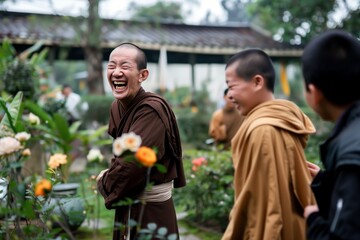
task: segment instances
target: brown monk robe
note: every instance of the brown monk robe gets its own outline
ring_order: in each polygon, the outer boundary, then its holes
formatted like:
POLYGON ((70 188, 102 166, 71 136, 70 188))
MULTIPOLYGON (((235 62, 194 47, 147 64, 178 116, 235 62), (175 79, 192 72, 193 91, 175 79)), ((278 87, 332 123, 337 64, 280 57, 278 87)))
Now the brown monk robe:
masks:
POLYGON ((223 144, 223 149, 229 149, 231 145, 231 141, 241 125, 245 117, 241 115, 239 111, 236 108, 227 95, 228 89, 225 89, 223 99, 224 97, 225 104, 222 108, 215 111, 212 116, 209 126, 209 135, 214 139, 216 144, 223 144))
MULTIPOLYGON (((163 165, 167 168, 167 173, 160 173, 153 166, 150 176, 150 182, 156 185, 173 181, 174 188, 185 186, 185 180, 182 163, 182 152, 179 134, 174 114, 166 102, 160 97, 154 94, 146 92, 141 87, 136 96, 131 102, 126 110, 117 99, 112 103, 108 133, 115 139, 125 133, 133 132, 141 137, 143 146, 153 147, 157 147, 157 153, 158 163, 163 165)), ((146 173, 147 169, 139 166, 133 162, 126 161, 121 157, 114 157, 112 161, 111 167, 103 176, 98 183, 98 189, 104 197, 106 207, 109 209, 116 208, 114 235, 113 239, 122 239, 126 238, 126 226, 128 218, 129 206, 117 207, 113 207, 112 205, 126 198, 136 199, 144 190, 146 183, 146 173)), ((141 224, 141 228, 146 228, 148 223, 156 223, 158 227, 166 227, 169 234, 175 233, 178 234, 177 220, 172 198, 163 202, 146 202, 143 216, 141 224)), ((142 205, 138 203, 131 206, 131 212, 130 219, 137 221, 139 220, 139 212, 142 205)), ((136 233, 133 228, 131 235, 131 239, 136 239, 136 233)))
POLYGON ((245 117, 241 115, 239 111, 235 108, 228 108, 224 107, 224 108, 218 110, 214 112, 212 118, 210 122, 209 131, 209 135, 214 138, 216 144, 223 144, 223 149, 229 149, 231 145, 231 141, 233 137, 236 133, 241 125, 245 117))
POLYGON ((304 151, 309 134, 313 133, 315 129, 307 116, 292 102, 285 100, 271 100, 258 105, 252 109, 232 141, 232 152, 235 172, 234 176, 235 202, 230 215, 230 221, 224 234, 222 240, 254 239, 278 239, 289 240, 306 239, 305 220, 303 216, 304 207, 315 202, 313 195, 309 186, 311 179, 306 163, 304 151))

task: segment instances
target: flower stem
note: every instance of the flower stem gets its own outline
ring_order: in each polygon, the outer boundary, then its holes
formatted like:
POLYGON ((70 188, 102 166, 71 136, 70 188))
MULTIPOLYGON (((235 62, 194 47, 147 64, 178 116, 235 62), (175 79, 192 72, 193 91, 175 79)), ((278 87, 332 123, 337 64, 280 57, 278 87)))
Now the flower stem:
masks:
MULTIPOLYGON (((145 199, 143 202, 142 200, 140 204, 142 204, 140 211, 139 217, 139 221, 137 227, 137 231, 138 233, 141 228, 141 226, 144 210, 146 203, 145 199)), ((146 183, 144 191, 146 192, 147 189, 149 185, 150 179, 151 168, 150 166, 147 170, 146 179, 146 183)))

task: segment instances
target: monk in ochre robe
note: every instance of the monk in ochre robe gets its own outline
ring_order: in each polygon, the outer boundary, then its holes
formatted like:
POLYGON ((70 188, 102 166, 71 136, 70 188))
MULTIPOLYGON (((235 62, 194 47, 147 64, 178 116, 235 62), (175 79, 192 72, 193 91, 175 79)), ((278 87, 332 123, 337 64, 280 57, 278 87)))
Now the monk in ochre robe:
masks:
POLYGON ((129 220, 135 221, 140 225, 140 229, 147 228, 148 223, 156 223, 157 229, 166 227, 168 235, 175 234, 179 237, 176 215, 171 193, 172 187, 181 187, 185 185, 185 180, 182 162, 182 152, 179 133, 174 113, 164 99, 157 95, 144 91, 140 84, 149 76, 146 67, 146 57, 142 50, 133 44, 125 43, 114 49, 110 56, 108 67, 108 80, 116 99, 111 105, 110 119, 108 132, 115 139, 125 133, 133 132, 141 137, 143 146, 156 147, 157 151, 157 163, 163 165, 168 170, 164 173, 160 172, 154 167, 150 171, 150 183, 154 186, 148 191, 152 192, 152 199, 145 199, 145 205, 142 201, 135 203, 144 193, 146 182, 147 169, 132 161, 125 160, 122 156, 112 158, 110 168, 101 172, 98 177, 98 188, 105 201, 105 206, 109 209, 116 208, 113 240, 126 239, 130 235, 130 239, 135 239, 140 236, 135 227, 130 229, 129 220), (128 199, 136 201, 131 205, 119 206, 119 201, 128 199), (140 214, 142 207, 144 211, 140 214))
POLYGON ((230 59, 226 69, 226 78, 229 89, 229 96, 246 118, 232 141, 232 155, 235 172, 234 177, 235 202, 230 214, 230 220, 222 239, 226 240, 257 239, 270 239, 297 240, 306 239, 305 220, 303 216, 304 207, 315 201, 310 188, 311 177, 306 162, 304 151, 309 134, 316 132, 314 126, 306 115, 292 102, 285 100, 275 100, 273 94, 275 74, 271 60, 263 51, 256 49, 249 49, 235 55, 230 59))
POLYGON ((231 145, 231 141, 234 136, 243 122, 244 118, 236 108, 227 95, 228 89, 224 90, 224 98, 225 104, 222 108, 215 111, 212 116, 209 126, 209 134, 214 140, 216 145, 220 146, 222 145, 223 149, 229 149, 231 145))

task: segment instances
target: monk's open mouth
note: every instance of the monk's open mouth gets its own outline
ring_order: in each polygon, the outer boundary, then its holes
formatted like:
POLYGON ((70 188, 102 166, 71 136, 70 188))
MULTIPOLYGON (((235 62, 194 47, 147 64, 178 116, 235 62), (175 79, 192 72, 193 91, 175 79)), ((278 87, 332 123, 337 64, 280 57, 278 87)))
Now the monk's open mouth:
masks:
POLYGON ((113 84, 115 89, 119 89, 123 88, 127 86, 127 82, 118 81, 114 81, 113 84))

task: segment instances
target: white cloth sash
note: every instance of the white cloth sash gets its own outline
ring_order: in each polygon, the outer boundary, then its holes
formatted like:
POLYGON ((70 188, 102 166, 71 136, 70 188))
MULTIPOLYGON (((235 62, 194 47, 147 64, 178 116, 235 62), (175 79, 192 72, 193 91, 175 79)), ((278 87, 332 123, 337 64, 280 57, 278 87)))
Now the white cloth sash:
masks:
POLYGON ((140 195, 139 200, 141 200, 147 202, 163 202, 171 198, 172 195, 173 181, 171 181, 169 182, 157 185, 152 186, 150 189, 147 189, 140 195))

